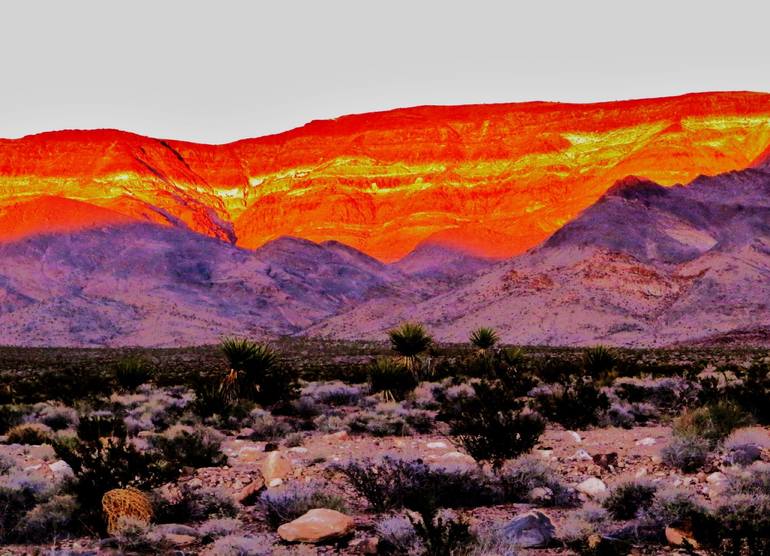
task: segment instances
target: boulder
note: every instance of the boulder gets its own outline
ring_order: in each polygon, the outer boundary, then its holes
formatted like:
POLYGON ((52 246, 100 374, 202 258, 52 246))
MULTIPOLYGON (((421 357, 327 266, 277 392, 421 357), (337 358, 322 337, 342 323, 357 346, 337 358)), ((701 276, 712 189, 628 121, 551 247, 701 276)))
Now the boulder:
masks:
POLYGON ((291 473, 292 469, 290 461, 279 451, 274 451, 269 453, 260 466, 260 471, 265 483, 269 487, 276 486, 282 483, 285 478, 291 473))
POLYGON ((581 443, 582 439, 579 433, 569 430, 571 431, 567 431, 567 433, 575 443, 581 443))
POLYGON ((591 477, 578 484, 576 488, 577 491, 593 498, 599 497, 607 491, 607 485, 600 479, 595 477, 591 477))
POLYGON ((656 444, 657 442, 655 438, 650 437, 646 437, 637 441, 636 444, 638 446, 652 446, 656 444))
POLYGON ((310 510, 300 517, 279 527, 277 532, 281 539, 290 542, 318 543, 342 537, 351 532, 354 526, 354 522, 352 518, 338 511, 322 508, 310 510))
POLYGON ((48 465, 49 470, 51 471, 55 479, 58 481, 74 477, 74 472, 69 464, 62 460, 58 460, 48 465))
POLYGON ((515 517, 507 524, 502 528, 501 533, 508 542, 515 546, 522 548, 535 548, 544 547, 548 545, 554 537, 555 528, 549 517, 537 509, 515 517))
POLYGON ((690 532, 671 526, 665 527, 665 536, 668 542, 674 546, 684 546, 686 543, 690 548, 698 549, 699 545, 690 532))

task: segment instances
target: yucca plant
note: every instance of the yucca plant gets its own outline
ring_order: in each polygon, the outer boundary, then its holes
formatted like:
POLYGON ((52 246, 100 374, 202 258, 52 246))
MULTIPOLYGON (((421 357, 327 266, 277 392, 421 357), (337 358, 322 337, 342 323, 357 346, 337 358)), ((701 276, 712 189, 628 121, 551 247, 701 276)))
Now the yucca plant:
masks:
POLYGON ((485 353, 499 342, 499 337, 497 333, 494 329, 487 327, 480 327, 473 331, 470 336, 470 341, 480 352, 485 353))
POLYGON ((415 374, 403 364, 390 358, 380 358, 373 361, 369 370, 369 382, 371 393, 381 393, 383 398, 387 401, 403 400, 418 384, 415 374))
POLYGON ((419 362, 419 355, 427 350, 433 341, 423 325, 418 323, 406 322, 388 332, 389 337, 392 349, 402 357, 404 365, 413 372, 417 370, 419 362))
POLYGON ((222 395, 228 402, 232 402, 239 398, 244 398, 267 405, 275 403, 294 394, 294 379, 290 372, 279 364, 278 355, 273 348, 266 344, 260 344, 244 338, 225 337, 221 343, 221 348, 229 363, 230 369, 227 375, 222 379, 221 387, 222 395))
POLYGON ((601 385, 607 385, 611 384, 617 374, 615 369, 618 363, 618 359, 612 350, 602 345, 598 345, 589 348, 584 352, 583 359, 583 367, 587 375, 591 377, 601 385))

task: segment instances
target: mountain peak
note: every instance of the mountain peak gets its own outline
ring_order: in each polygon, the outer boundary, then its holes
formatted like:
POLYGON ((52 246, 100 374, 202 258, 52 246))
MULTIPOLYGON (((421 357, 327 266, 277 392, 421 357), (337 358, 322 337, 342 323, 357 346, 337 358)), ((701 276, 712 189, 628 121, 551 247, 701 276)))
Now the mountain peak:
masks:
POLYGON ((667 193, 667 188, 646 178, 631 175, 617 181, 608 189, 604 195, 605 198, 610 197, 621 197, 627 199, 636 199, 665 196, 667 193))

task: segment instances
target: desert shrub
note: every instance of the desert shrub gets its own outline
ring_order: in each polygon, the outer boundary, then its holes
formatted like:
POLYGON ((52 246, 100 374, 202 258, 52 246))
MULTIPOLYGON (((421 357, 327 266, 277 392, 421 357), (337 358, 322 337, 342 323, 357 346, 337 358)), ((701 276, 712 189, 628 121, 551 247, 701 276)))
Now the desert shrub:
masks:
POLYGON ((247 426, 254 431, 250 438, 254 440, 275 440, 283 438, 293 430, 290 424, 282 420, 276 418, 268 412, 259 408, 256 408, 250 412, 247 426))
POLYGON ((417 387, 418 381, 414 372, 405 365, 395 361, 391 358, 378 358, 372 362, 369 371, 369 384, 371 393, 383 393, 386 399, 402 400, 417 387))
POLYGON ((575 491, 563 483, 554 469, 541 459, 529 456, 523 456, 505 464, 497 474, 505 502, 516 503, 532 501, 531 496, 533 489, 546 489, 548 495, 539 497, 538 503, 542 505, 567 506, 574 505, 578 499, 575 491))
POLYGON ((514 458, 532 449, 544 431, 546 425, 537 414, 525 411, 524 404, 498 382, 483 381, 473 384, 474 395, 457 400, 457 404, 442 409, 441 418, 449 422, 451 434, 476 461, 489 461, 496 467, 500 467, 504 460, 514 458))
POLYGON ((240 520, 232 518, 213 518, 201 524, 198 528, 198 532, 203 542, 206 543, 210 542, 217 538, 226 536, 234 533, 244 525, 240 520))
POLYGON ((208 556, 272 556, 274 553, 273 546, 273 540, 269 537, 265 535, 248 536, 236 535, 227 535, 227 536, 217 539, 208 550, 202 553, 208 556))
POLYGON ((412 410, 401 410, 398 412, 406 422, 410 429, 417 433, 424 434, 430 433, 434 430, 435 420, 434 416, 430 411, 414 409, 412 410))
POLYGON ((161 498, 155 499, 155 519, 160 523, 177 523, 196 522, 214 518, 233 518, 237 516, 239 509, 238 505, 231 495, 224 489, 203 487, 199 488, 183 485, 179 496, 172 501, 161 498))
POLYGON ((59 403, 42 403, 33 406, 33 420, 40 422, 55 431, 63 430, 78 423, 78 415, 76 410, 59 403))
POLYGON ((15 527, 14 536, 17 541, 36 544, 60 539, 68 536, 76 529, 74 525, 77 515, 78 506, 74 497, 67 495, 57 495, 47 501, 37 505, 25 514, 15 527))
POLYGON ((762 424, 770 424, 770 406, 767 402, 770 397, 770 363, 765 360, 753 362, 749 368, 742 372, 738 373, 740 380, 729 385, 721 395, 725 395, 745 411, 751 414, 756 421, 762 424))
POLYGON ((80 522, 89 527, 101 529, 103 525, 101 509, 101 499, 106 491, 117 488, 135 487, 140 490, 149 489, 175 477, 180 472, 164 464, 156 452, 139 450, 126 439, 125 432, 121 435, 116 435, 115 424, 106 419, 96 418, 81 419, 79 427, 84 427, 85 437, 65 439, 61 438, 54 440, 54 448, 58 457, 70 465, 75 475, 76 480, 71 486, 73 492, 81 509, 80 522))
POLYGON ((118 360, 114 365, 113 374, 116 382, 121 389, 129 391, 133 391, 141 385, 147 383, 150 379, 152 375, 152 371, 148 362, 141 358, 137 357, 128 357, 118 360))
POLYGON ((603 505, 613 518, 620 520, 628 520, 633 518, 639 513, 650 507, 653 501, 657 488, 652 482, 635 480, 623 483, 616 486, 612 489, 608 497, 604 500, 603 505))
POLYGON ((642 517, 645 521, 653 523, 663 527, 670 526, 685 526, 691 529, 696 539, 704 539, 711 533, 707 532, 713 527, 713 519, 705 506, 697 501, 692 493, 674 489, 656 491, 651 504, 642 510, 642 517))
POLYGON ((607 395, 600 391, 592 381, 582 377, 572 377, 562 384, 555 384, 548 390, 542 390, 536 393, 535 397, 537 410, 549 420, 573 429, 584 429, 597 423, 602 413, 608 409, 610 405, 607 395))
POLYGON ((737 494, 729 497, 715 509, 714 515, 718 524, 718 545, 719 553, 728 556, 737 556, 745 554, 754 555, 762 555, 770 553, 770 496, 766 495, 746 494, 737 494))
POLYGON ((308 422, 324 412, 324 407, 319 405, 311 396, 303 395, 297 399, 293 400, 290 405, 290 409, 287 413, 298 417, 308 422))
POLYGON ((325 433, 332 433, 348 429, 345 419, 338 415, 328 415, 324 414, 317 417, 313 420, 313 427, 320 432, 325 433))
POLYGON ((534 373, 542 382, 550 384, 568 382, 571 378, 583 375, 583 368, 574 361, 558 356, 548 356, 541 358, 533 359, 531 363, 534 373))
POLYGON ((439 511, 431 497, 415 500, 411 509, 418 514, 419 518, 414 517, 412 513, 408 516, 422 547, 422 553, 426 556, 445 556, 459 553, 474 542, 475 538, 471 532, 469 523, 465 519, 448 516, 439 511))
POLYGON ((291 483, 286 486, 265 491, 260 497, 260 502, 269 524, 274 527, 292 520, 315 508, 325 508, 337 510, 343 513, 347 511, 345 501, 341 496, 327 492, 324 486, 316 484, 298 483, 291 483))
POLYGON ((93 413, 93 414, 80 417, 77 427, 77 435, 79 439, 85 442, 96 442, 100 439, 113 437, 118 438, 127 436, 127 430, 124 421, 120 417, 110 414, 93 413))
POLYGON ((152 443, 159 453, 162 466, 176 472, 184 467, 200 468, 205 467, 216 467, 226 464, 228 458, 221 452, 221 436, 217 431, 201 427, 190 430, 183 428, 171 429, 164 434, 153 437, 152 443))
POLYGON ((373 510, 378 512, 410 506, 412 500, 427 497, 433 499, 438 507, 473 507, 490 504, 499 499, 499 493, 489 480, 478 471, 454 470, 431 467, 419 460, 407 461, 385 456, 379 461, 364 460, 351 462, 337 467, 346 477, 357 493, 368 501, 373 510))
POLYGON ((675 420, 673 427, 674 434, 681 437, 688 436, 698 437, 707 440, 712 447, 729 435, 733 430, 750 424, 750 418, 737 404, 722 401, 714 403, 685 413, 675 420))
POLYGON ((313 383, 303 388, 302 395, 308 397, 317 403, 334 406, 349 406, 357 404, 363 394, 361 387, 347 385, 339 381, 334 381, 329 383, 313 383))
POLYGON ((770 432, 763 428, 759 427, 747 427, 734 430, 724 442, 724 447, 729 450, 738 448, 749 445, 756 446, 762 449, 770 448, 770 432))
POLYGON ((30 510, 34 507, 37 502, 37 493, 30 485, 24 485, 20 488, 13 488, 0 486, 0 524, 0 544, 4 544, 13 540, 15 531, 18 524, 26 514, 30 510))
POLYGON ((0 434, 4 434, 11 428, 21 423, 26 412, 23 406, 7 404, 0 405, 0 434))
POLYGON ((384 519, 376 525, 376 530, 380 541, 377 547, 381 546, 384 554, 412 554, 417 553, 419 541, 411 522, 406 517, 395 516, 384 519))
POLYGON ((37 445, 49 443, 53 440, 52 432, 50 428, 40 423, 28 423, 17 425, 7 432, 7 442, 10 444, 18 444, 37 445))
POLYGON ((704 465, 708 456, 710 450, 710 446, 708 441, 702 438, 694 436, 674 436, 671 441, 661 452, 662 461, 667 465, 677 468, 687 473, 695 472, 704 465))
POLYGON ((692 383, 684 379, 670 377, 657 380, 632 379, 628 378, 619 380, 614 383, 614 391, 618 398, 631 404, 648 403, 669 415, 695 402, 697 398, 697 389, 693 387, 692 383))
POLYGON ((367 433, 377 437, 390 436, 401 436, 405 435, 410 431, 405 419, 394 411, 367 411, 365 412, 357 412, 349 416, 345 421, 345 425, 351 432, 358 433, 367 433))
POLYGON ((629 404, 623 404, 613 403, 607 411, 607 421, 613 426, 628 429, 632 428, 636 424, 636 420, 632 412, 629 404))

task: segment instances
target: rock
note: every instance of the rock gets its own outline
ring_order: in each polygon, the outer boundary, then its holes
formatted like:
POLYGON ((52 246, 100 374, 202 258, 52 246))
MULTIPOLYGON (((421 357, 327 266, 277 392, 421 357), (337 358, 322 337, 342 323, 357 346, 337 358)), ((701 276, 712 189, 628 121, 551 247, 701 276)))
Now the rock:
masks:
POLYGON ((259 449, 253 446, 245 446, 240 448, 238 452, 238 462, 254 462, 258 461, 262 458, 263 452, 259 449))
POLYGON ((533 548, 544 547, 548 545, 554 537, 555 529, 550 519, 544 513, 534 510, 514 517, 508 524, 502 527, 501 533, 510 543, 521 548, 533 548))
POLYGON ((153 527, 152 534, 160 536, 175 535, 179 535, 197 537, 198 535, 197 531, 192 527, 186 525, 173 523, 168 523, 166 524, 160 524, 153 527))
POLYGON ((48 465, 49 469, 53 474, 56 480, 59 481, 69 478, 74 477, 74 472, 69 464, 62 460, 59 460, 55 462, 48 465))
POLYGON ((603 494, 607 491, 607 485, 600 479, 595 477, 591 477, 577 485, 576 490, 592 498, 595 498, 603 494))
POLYGON ((651 437, 645 437, 645 438, 638 440, 636 443, 637 446, 651 446, 656 444, 657 443, 656 439, 655 439, 651 437))
POLYGON ((269 486, 277 486, 276 480, 282 480, 288 476, 292 470, 291 462, 279 451, 274 451, 269 453, 260 466, 260 471, 265 483, 269 486))
POLYGON ((550 488, 546 487, 535 487, 529 491, 527 497, 530 502, 540 504, 547 503, 553 500, 553 492, 550 488))
POLYGON ((593 457, 583 448, 577 450, 571 459, 579 461, 592 461, 593 457))
POLYGON ((665 536, 670 545, 677 546, 684 546, 686 542, 688 546, 696 549, 700 548, 698 542, 693 538, 691 533, 675 527, 669 526, 665 528, 665 536))
POLYGON ((573 431, 567 431, 567 433, 576 443, 580 443, 582 442, 582 438, 581 437, 577 432, 573 431))
POLYGON ((282 478, 275 478, 268 482, 267 485, 270 489, 271 488, 277 487, 283 484, 283 482, 284 482, 282 478))
POLYGON ((236 436, 236 438, 241 439, 248 439, 252 437, 255 433, 254 429, 247 427, 241 429, 236 436))
POLYGON ((647 475, 648 471, 646 467, 641 467, 635 474, 635 478, 639 478, 643 477, 647 475))
POLYGON ((324 436, 324 439, 331 442, 335 442, 347 440, 350 438, 346 430, 342 430, 334 433, 331 433, 324 436))
POLYGON ((168 534, 163 537, 165 542, 173 546, 177 547, 181 547, 190 545, 196 542, 196 538, 192 536, 188 535, 174 534, 168 534))
POLYGON ((448 449, 448 445, 444 442, 438 441, 436 442, 428 442, 425 446, 429 449, 448 449))
POLYGON ((292 453, 301 454, 305 454, 309 451, 308 450, 307 448, 300 446, 296 446, 298 447, 290 447, 288 451, 292 453))
POLYGON ((351 532, 354 526, 354 522, 352 518, 340 512, 329 509, 319 508, 310 510, 300 517, 279 527, 277 532, 281 539, 290 542, 298 542, 317 543, 342 537, 351 532))
POLYGON ((355 553, 365 555, 374 555, 378 554, 379 538, 375 537, 369 537, 367 538, 359 539, 350 543, 349 547, 354 550, 355 553))
POLYGON ((248 484, 239 491, 235 496, 236 502, 242 503, 251 497, 253 497, 265 484, 262 478, 260 477, 248 484))
POLYGON ((451 451, 453 452, 448 452, 438 457, 438 461, 445 463, 450 463, 459 464, 466 463, 470 464, 475 465, 475 460, 470 456, 461 452, 457 451, 451 451))

